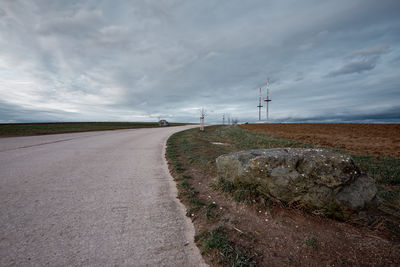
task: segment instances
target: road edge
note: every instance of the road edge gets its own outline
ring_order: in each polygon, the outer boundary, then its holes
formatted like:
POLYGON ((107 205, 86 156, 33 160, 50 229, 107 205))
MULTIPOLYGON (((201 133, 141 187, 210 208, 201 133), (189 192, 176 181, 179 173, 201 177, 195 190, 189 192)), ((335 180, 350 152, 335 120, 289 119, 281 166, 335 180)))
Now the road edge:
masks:
POLYGON ((174 179, 169 170, 166 155, 167 142, 170 137, 174 134, 181 131, 188 130, 186 129, 173 132, 168 135, 163 142, 162 154, 163 162, 163 168, 166 174, 168 181, 170 195, 173 199, 177 206, 180 214, 184 219, 184 223, 185 239, 190 243, 186 247, 185 251, 189 252, 188 253, 188 258, 191 262, 190 261, 191 266, 208 266, 201 255, 200 251, 194 241, 195 231, 194 225, 190 219, 186 215, 186 207, 181 202, 178 198, 178 192, 177 185, 174 179))

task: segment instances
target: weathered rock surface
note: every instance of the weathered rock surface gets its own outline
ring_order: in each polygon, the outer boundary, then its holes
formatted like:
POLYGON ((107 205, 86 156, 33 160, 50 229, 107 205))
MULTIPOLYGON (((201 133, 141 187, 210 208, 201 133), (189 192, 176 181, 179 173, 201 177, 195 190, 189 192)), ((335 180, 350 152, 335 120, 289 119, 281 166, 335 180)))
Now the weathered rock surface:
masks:
POLYGON ((345 216, 363 208, 375 200, 377 190, 374 180, 361 172, 350 156, 329 150, 321 149, 280 148, 276 149, 267 149, 244 151, 223 155, 217 158, 217 164, 218 176, 235 184, 241 183, 258 185, 258 190, 266 195, 287 203, 297 202, 313 209, 320 209, 330 214, 345 216))

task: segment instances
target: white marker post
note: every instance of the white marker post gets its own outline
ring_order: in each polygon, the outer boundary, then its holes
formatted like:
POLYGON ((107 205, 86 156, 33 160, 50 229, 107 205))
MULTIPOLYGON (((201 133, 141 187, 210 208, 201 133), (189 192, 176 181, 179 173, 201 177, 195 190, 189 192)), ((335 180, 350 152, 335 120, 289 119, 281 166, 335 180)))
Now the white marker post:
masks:
POLYGON ((202 107, 201 111, 200 122, 200 131, 204 131, 204 123, 205 111, 202 107))

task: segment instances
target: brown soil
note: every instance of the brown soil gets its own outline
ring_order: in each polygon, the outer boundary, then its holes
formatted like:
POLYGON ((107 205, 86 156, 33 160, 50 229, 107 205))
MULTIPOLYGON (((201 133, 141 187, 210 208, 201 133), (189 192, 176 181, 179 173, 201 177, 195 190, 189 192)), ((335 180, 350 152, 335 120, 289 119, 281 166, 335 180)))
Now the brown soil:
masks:
MULTIPOLYGON (((372 226, 363 226, 337 221, 307 212, 301 209, 291 208, 284 208, 279 205, 263 205, 258 204, 250 205, 234 201, 232 197, 225 193, 211 189, 209 184, 214 181, 212 177, 203 174, 192 169, 189 174, 193 177, 192 184, 199 193, 201 200, 205 202, 215 202, 220 213, 220 217, 214 222, 214 226, 222 224, 230 230, 228 234, 229 238, 241 246, 251 249, 257 254, 256 258, 257 266, 400 266, 400 253, 399 240, 381 229, 384 219, 378 221, 372 226)), ((210 229, 211 222, 204 219, 202 214, 193 213, 191 217, 194 223, 197 234, 210 229)), ((206 261, 213 266, 217 265, 211 255, 205 255, 206 261)))
POLYGON ((365 154, 379 156, 385 156, 400 157, 400 124, 305 124, 250 124, 240 125, 244 129, 265 133, 269 135, 284 138, 295 140, 314 145, 346 150, 357 155, 365 154))

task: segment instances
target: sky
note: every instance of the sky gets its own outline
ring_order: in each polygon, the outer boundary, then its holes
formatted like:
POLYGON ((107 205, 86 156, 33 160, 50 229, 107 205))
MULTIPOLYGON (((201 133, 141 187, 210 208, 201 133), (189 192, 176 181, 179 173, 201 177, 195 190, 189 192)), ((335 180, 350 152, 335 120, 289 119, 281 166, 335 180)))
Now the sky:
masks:
MULTIPOLYGON (((198 122, 201 108, 206 110, 205 123, 221 123, 222 116, 234 118, 242 122, 258 122, 258 93, 260 86, 265 99, 267 77, 270 77, 270 92, 269 117, 271 122, 400 122, 400 0, 336 0, 332 1, 258 0, 155 0, 151 1, 85 0, 0 0, 0 123, 76 121, 156 121, 160 118, 175 122, 198 122)), ((265 103, 261 113, 265 121, 265 103)))

